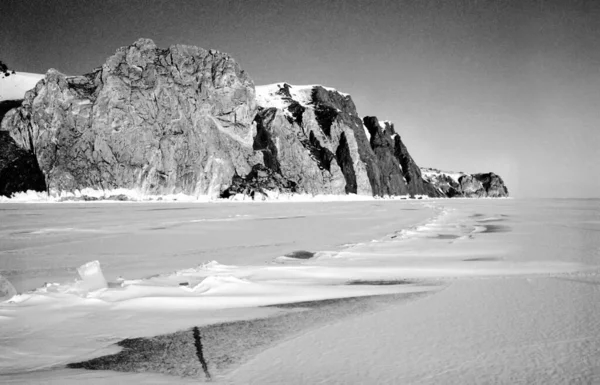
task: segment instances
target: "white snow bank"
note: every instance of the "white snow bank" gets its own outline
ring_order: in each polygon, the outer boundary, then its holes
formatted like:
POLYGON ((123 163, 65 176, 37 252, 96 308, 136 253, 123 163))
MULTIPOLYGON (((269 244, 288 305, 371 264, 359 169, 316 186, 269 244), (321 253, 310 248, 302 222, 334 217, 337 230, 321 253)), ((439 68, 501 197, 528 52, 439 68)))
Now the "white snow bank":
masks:
POLYGON ((23 99, 26 92, 34 88, 39 81, 44 78, 45 75, 41 74, 21 72, 17 72, 8 76, 0 73, 0 101, 8 100, 23 99))
MULTIPOLYGON (((495 212, 485 211, 485 215, 475 216, 473 210, 481 214, 482 203, 451 202, 460 209, 442 208, 439 202, 429 201, 419 205, 436 209, 436 215, 415 225, 371 241, 344 245, 337 250, 316 252, 315 257, 294 265, 272 263, 248 265, 223 264, 213 261, 191 268, 182 269, 146 278, 126 279, 100 290, 84 292, 68 289, 76 287, 77 283, 55 284, 16 296, 9 302, 0 305, 0 371, 15 372, 48 367, 74 361, 83 355, 94 354, 125 338, 163 334, 197 325, 271 314, 279 310, 260 306, 325 299, 395 293, 435 292, 446 287, 439 282, 448 278, 452 283, 458 278, 555 276, 566 273, 583 273, 594 267, 571 260, 547 260, 523 254, 513 242, 524 238, 521 233, 507 239, 505 234, 481 233, 480 228, 504 217, 495 212), (395 285, 376 285, 378 280, 406 282, 395 285)), ((469 301, 466 295, 456 299, 456 304, 469 301)), ((127 258, 123 258, 112 263, 127 264, 127 258)), ((448 317, 430 317, 446 322, 448 317)), ((357 215, 351 209, 346 215, 357 215)))
MULTIPOLYGON (((247 195, 236 194, 228 199, 217 198, 206 195, 193 196, 184 194, 154 195, 144 194, 137 190, 127 189, 98 190, 86 188, 72 192, 64 192, 51 191, 51 193, 31 191, 16 193, 9 198, 0 195, 0 203, 61 203, 138 202, 155 202, 159 203, 172 202, 199 203, 236 201, 234 202, 335 202, 368 201, 381 199, 392 200, 402 200, 409 199, 408 195, 398 196, 372 197, 374 196, 353 194, 337 195, 319 194, 315 195, 309 194, 296 194, 280 193, 276 191, 267 191, 267 195, 257 194, 254 198, 247 195)), ((417 196, 418 199, 430 199, 426 196, 417 196)))

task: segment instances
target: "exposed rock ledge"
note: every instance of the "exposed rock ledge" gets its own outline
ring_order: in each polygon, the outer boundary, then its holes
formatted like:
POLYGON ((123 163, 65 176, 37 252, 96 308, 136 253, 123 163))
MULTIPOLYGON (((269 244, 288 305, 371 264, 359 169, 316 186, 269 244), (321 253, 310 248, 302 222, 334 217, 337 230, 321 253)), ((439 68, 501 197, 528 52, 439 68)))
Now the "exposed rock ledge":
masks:
POLYGON ((449 197, 466 197, 470 198, 489 197, 496 198, 509 196, 508 190, 500 176, 493 173, 466 174, 461 172, 446 172, 430 168, 422 168, 421 170, 424 178, 442 193, 449 197))
MULTIPOLYGON (((19 171, 25 178, 16 189, 71 191, 87 188, 102 189, 135 189, 144 194, 183 194, 229 197, 236 194, 263 195, 267 189, 287 193, 372 195, 376 196, 425 195, 433 197, 459 196, 504 196, 508 193, 500 178, 492 174, 476 174, 453 185, 436 184, 436 180, 425 178, 392 123, 368 116, 361 119, 350 96, 323 86, 297 86, 281 83, 255 88, 251 79, 228 54, 180 44, 161 50, 149 39, 140 39, 130 46, 121 48, 100 67, 83 76, 68 77, 53 69, 30 91, 25 94, 22 105, 10 110, 1 122, 3 145, 17 148, 29 167, 39 164, 39 170, 19 171), (37 183, 41 174, 45 183, 37 183)), ((14 174, 0 161, 0 186, 14 174)), ((9 195, 15 190, 0 188, 0 194, 9 195)))

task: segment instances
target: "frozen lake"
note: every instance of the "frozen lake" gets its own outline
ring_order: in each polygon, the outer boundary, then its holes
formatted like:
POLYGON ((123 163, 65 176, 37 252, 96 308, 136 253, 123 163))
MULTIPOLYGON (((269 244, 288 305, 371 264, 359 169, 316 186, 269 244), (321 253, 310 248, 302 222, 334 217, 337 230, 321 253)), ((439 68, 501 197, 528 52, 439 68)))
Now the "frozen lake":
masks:
POLYGON ((0 204, 0 272, 22 293, 9 303, 0 304, 0 382, 128 382, 167 383, 205 380, 208 371, 214 382, 247 383, 592 383, 600 381, 600 276, 600 200, 526 200, 435 200, 298 203, 102 203, 0 204), (107 364, 103 357, 120 353, 116 343, 126 338, 159 336, 170 343, 191 338, 181 332, 199 326, 207 366, 203 369, 193 353, 182 360, 180 348, 165 348, 161 360, 149 359, 144 374, 116 372, 112 370, 139 370, 138 364, 107 364), (74 282, 79 265, 98 259, 109 283, 123 277, 123 283, 96 292, 82 292, 74 282), (65 370, 64 365, 96 358, 95 365, 112 371, 65 370), (189 368, 176 367, 189 358, 189 368))

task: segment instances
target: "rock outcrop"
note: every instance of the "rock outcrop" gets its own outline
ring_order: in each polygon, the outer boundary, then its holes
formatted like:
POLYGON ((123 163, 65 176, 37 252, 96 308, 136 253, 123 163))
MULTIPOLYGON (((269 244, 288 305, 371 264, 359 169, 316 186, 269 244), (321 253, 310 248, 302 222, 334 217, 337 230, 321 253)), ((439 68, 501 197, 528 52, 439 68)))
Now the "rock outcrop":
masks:
POLYGON ((257 88, 257 101, 259 108, 254 150, 262 152, 264 165, 297 184, 299 192, 335 194, 346 193, 381 196, 415 195, 442 196, 440 192, 421 178, 420 171, 391 123, 380 124, 376 117, 359 118, 356 108, 350 96, 322 86, 299 86, 280 83, 257 88))
POLYGON ((386 121, 380 121, 375 117, 366 117, 362 120, 369 131, 371 137, 370 142, 373 149, 378 155, 381 167, 389 170, 387 174, 390 180, 397 180, 396 173, 402 177, 402 182, 397 182, 403 192, 400 194, 396 193, 392 195, 409 195, 411 196, 424 195, 431 197, 441 197, 446 196, 428 182, 423 180, 420 169, 409 153, 399 134, 395 130, 393 123, 386 121))
POLYGON ((255 142, 255 150, 262 152, 265 165, 297 184, 299 192, 315 194, 338 194, 351 193, 365 195, 380 195, 379 185, 371 182, 379 170, 374 155, 370 149, 354 104, 349 96, 320 86, 294 86, 284 83, 257 87, 257 102, 260 108, 257 118, 257 136, 255 142))
POLYGON ((244 177, 237 175, 234 176, 231 184, 226 190, 221 193, 221 198, 229 198, 238 195, 251 198, 255 200, 265 199, 269 197, 269 193, 273 192, 289 194, 297 193, 298 191, 296 183, 286 179, 279 173, 260 164, 258 164, 253 167, 251 172, 244 177))
POLYGON ((448 197, 462 197, 475 198, 488 197, 497 198, 509 196, 508 190, 500 176, 493 173, 487 173, 471 174, 446 172, 430 168, 421 169, 425 180, 441 192, 448 197))
POLYGON ((207 194, 216 195, 230 184, 234 174, 245 175, 252 169, 247 159, 253 155, 253 122, 256 111, 253 82, 234 60, 226 54, 190 46, 176 45, 164 50, 157 48, 151 40, 140 39, 131 46, 120 48, 103 66, 84 76, 68 77, 52 69, 34 89, 27 93, 21 107, 9 111, 2 122, 2 130, 9 131, 19 146, 34 153, 51 189, 70 191, 87 187, 100 189, 129 188, 157 194, 184 193, 194 195, 207 194))
POLYGON ((469 197, 508 197, 508 190, 503 181, 498 175, 491 173, 482 173, 462 176, 459 180, 459 183, 463 192, 463 195, 469 197))
POLYGON ((15 193, 29 190, 40 191, 45 191, 46 187, 45 178, 38 165, 37 160, 34 154, 18 146, 11 136, 6 132, 0 131, 0 195, 10 197, 15 193))
POLYGON ((323 86, 295 86, 284 83, 255 87, 251 79, 229 55, 216 51, 181 45, 160 49, 149 39, 140 39, 130 46, 121 48, 102 66, 83 76, 68 77, 53 69, 31 90, 26 93, 21 105, 13 103, 1 123, 0 145, 10 149, 11 168, 7 168, 8 157, 0 154, 0 185, 8 184, 5 194, 25 189, 49 189, 55 191, 73 191, 88 188, 107 190, 117 188, 135 189, 144 194, 187 194, 229 198, 237 194, 264 198, 269 192, 321 194, 354 194, 380 196, 503 196, 508 193, 501 180, 493 174, 477 174, 461 181, 446 178, 444 184, 424 177, 392 123, 372 117, 360 118, 351 96, 323 86), (3 167, 11 172, 2 174, 3 167))

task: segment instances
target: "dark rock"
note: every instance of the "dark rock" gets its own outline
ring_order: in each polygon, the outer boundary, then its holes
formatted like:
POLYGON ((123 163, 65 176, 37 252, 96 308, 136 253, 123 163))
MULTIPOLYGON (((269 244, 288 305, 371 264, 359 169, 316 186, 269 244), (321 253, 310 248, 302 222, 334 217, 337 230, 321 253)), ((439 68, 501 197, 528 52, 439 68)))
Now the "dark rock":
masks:
MULTIPOLYGON (((400 163, 403 171, 403 174, 408 185, 408 189, 411 196, 418 195, 425 195, 431 197, 442 197, 445 195, 428 182, 423 179, 420 169, 415 162, 402 141, 400 135, 394 133, 394 152, 400 163)), ((393 126, 391 126, 391 130, 393 131, 393 126)))
POLYGON ((431 197, 440 197, 445 195, 429 183, 423 179, 420 170, 406 148, 400 137, 396 132, 393 124, 387 121, 381 123, 376 117, 370 116, 366 116, 363 121, 371 136, 370 143, 378 159, 379 166, 382 171, 382 185, 388 195, 411 195, 409 196, 423 195, 431 197))
POLYGON ((473 177, 479 181, 482 185, 485 191, 485 196, 490 197, 505 197, 509 196, 508 190, 500 176, 490 172, 491 173, 487 173, 473 174, 473 177))
POLYGON ((291 258, 300 259, 304 260, 313 258, 316 252, 312 252, 304 250, 298 250, 284 255, 286 257, 291 258))
POLYGON ((508 191, 501 178, 493 173, 487 173, 485 174, 475 174, 462 176, 459 180, 460 188, 463 195, 467 197, 508 197, 508 191))
POLYGON ((376 156, 380 170, 380 181, 382 188, 382 195, 408 195, 409 191, 403 175, 401 167, 398 160, 394 155, 394 143, 391 136, 381 128, 380 124, 377 118, 372 116, 363 117, 363 122, 368 130, 370 135, 370 144, 376 156))
POLYGON ((0 195, 10 197, 15 193, 29 190, 40 191, 46 191, 46 184, 44 175, 41 171, 34 153, 19 147, 7 131, 0 131, 0 195))
POLYGON ((269 97, 277 101, 277 107, 284 105, 284 109, 275 107, 263 99, 262 106, 257 115, 257 137, 261 137, 260 141, 255 141, 254 149, 261 152, 264 165, 275 171, 279 171, 284 178, 297 184, 297 192, 313 194, 344 194, 347 184, 351 190, 355 182, 347 163, 342 163, 346 170, 341 168, 336 155, 344 156, 343 144, 341 150, 337 151, 340 146, 339 139, 340 133, 332 122, 329 132, 338 136, 330 138, 326 135, 316 119, 313 104, 300 104, 306 102, 306 98, 310 100, 310 94, 302 100, 293 100, 294 86, 283 84, 278 87, 271 88, 269 97), (345 179, 349 177, 349 184, 345 179))
POLYGON ((437 181, 437 184, 431 183, 433 185, 437 186, 440 191, 445 194, 449 198, 462 196, 462 192, 459 184, 452 178, 442 173, 437 181))
MULTIPOLYGON (((332 194, 355 193, 365 195, 382 195, 380 172, 376 157, 369 144, 363 128, 362 121, 358 118, 354 104, 350 96, 319 86, 298 87, 284 83, 257 88, 257 103, 265 109, 259 112, 262 117, 263 125, 270 133, 273 143, 277 143, 278 155, 282 175, 298 184, 299 191, 314 194, 332 194)), ((266 163, 269 155, 263 155, 266 163)))
MULTIPOLYGON (((310 131, 308 143, 305 140, 300 142, 309 150, 320 169, 324 169, 331 172, 331 163, 335 157, 338 162, 345 157, 341 152, 339 156, 335 156, 328 148, 324 148, 314 134, 314 132, 310 131)), ((344 145, 340 144, 338 147, 338 151, 343 151, 347 146, 347 141, 344 145)), ((356 187, 354 182, 354 192, 356 192, 356 187)), ((344 169, 342 166, 342 173, 344 169)), ((348 187, 345 189, 348 190, 348 187)))
POLYGON ((475 178, 471 175, 464 175, 459 178, 459 182, 460 190, 463 196, 468 197, 482 197, 486 194, 482 184, 475 178))
POLYGON ((289 193, 288 194, 297 192, 297 187, 295 182, 285 179, 281 174, 266 167, 258 163, 252 168, 251 172, 244 177, 236 175, 233 177, 231 185, 221 193, 221 198, 229 198, 239 194, 250 197, 255 200, 267 198, 269 192, 289 193))
POLYGON ((341 168, 346 181, 345 192, 350 193, 364 194, 379 196, 386 195, 385 189, 381 182, 381 171, 376 156, 371 147, 364 131, 363 124, 358 115, 356 108, 350 96, 319 86, 314 86, 311 92, 311 98, 317 123, 325 137, 331 141, 330 149, 336 154, 336 159, 341 168))
POLYGON ((20 107, 22 105, 23 101, 22 99, 18 100, 8 100, 0 101, 0 123, 4 117, 9 110, 20 107))
POLYGON ((357 194, 357 185, 356 176, 352 162, 352 158, 349 147, 348 142, 346 138, 346 135, 343 131, 340 136, 339 144, 336 150, 336 159, 342 170, 342 172, 346 181, 345 191, 348 195, 350 193, 357 194))
POLYGON ((272 138, 272 135, 268 128, 268 123, 272 121, 276 113, 276 109, 267 109, 261 111, 256 115, 255 120, 257 127, 257 131, 253 143, 253 150, 256 151, 261 152, 263 156, 263 162, 266 167, 276 172, 280 172, 280 165, 278 159, 278 153, 277 148, 272 138))

